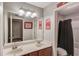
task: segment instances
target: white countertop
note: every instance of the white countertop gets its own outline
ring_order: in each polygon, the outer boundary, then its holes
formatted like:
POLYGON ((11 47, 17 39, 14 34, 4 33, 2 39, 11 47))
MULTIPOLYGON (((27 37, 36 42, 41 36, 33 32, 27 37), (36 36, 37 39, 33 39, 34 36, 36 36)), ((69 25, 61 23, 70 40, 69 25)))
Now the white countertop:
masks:
POLYGON ((3 53, 4 56, 19 56, 33 52, 38 50, 46 48, 52 46, 51 42, 48 42, 46 41, 41 43, 43 44, 39 47, 35 45, 38 43, 36 43, 24 44, 25 45, 18 46, 18 48, 16 52, 14 52, 13 53, 12 48, 4 48, 3 53))

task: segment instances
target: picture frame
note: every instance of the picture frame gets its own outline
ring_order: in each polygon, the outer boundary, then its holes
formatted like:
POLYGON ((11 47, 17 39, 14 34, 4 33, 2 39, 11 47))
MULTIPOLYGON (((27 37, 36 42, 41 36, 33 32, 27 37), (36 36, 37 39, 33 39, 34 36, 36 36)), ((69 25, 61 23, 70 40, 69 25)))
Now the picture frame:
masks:
POLYGON ((39 29, 42 29, 42 20, 39 20, 39 29))
POLYGON ((46 21, 46 30, 50 30, 51 28, 51 23, 50 18, 47 18, 46 21))
POLYGON ((32 29, 33 25, 33 23, 31 22, 24 22, 24 29, 32 29))

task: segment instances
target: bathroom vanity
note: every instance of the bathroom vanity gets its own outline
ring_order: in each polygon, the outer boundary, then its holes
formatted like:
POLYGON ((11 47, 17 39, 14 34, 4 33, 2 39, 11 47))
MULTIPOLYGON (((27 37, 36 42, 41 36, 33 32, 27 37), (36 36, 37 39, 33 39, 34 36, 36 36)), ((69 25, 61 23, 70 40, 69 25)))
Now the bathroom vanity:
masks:
POLYGON ((3 51, 4 51, 3 55, 6 56, 52 56, 53 54, 51 53, 53 53, 52 49, 53 51, 52 47, 52 43, 50 42, 45 41, 41 43, 42 45, 41 46, 37 46, 37 43, 35 42, 28 44, 23 44, 19 46, 14 50, 13 51, 12 47, 5 47, 3 51))
POLYGON ((26 54, 22 55, 25 56, 52 56, 52 47, 51 46, 37 51, 36 51, 26 54))

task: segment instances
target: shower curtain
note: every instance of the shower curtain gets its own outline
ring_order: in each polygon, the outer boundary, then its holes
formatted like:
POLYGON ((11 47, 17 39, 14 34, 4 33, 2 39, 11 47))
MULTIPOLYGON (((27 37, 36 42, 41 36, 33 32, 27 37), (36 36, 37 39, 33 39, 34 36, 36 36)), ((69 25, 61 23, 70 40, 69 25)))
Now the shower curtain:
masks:
POLYGON ((60 20, 59 25, 58 38, 58 47, 60 47, 66 50, 68 54, 68 55, 72 55, 73 56, 74 52, 73 48, 74 50, 73 43, 73 33, 71 23, 72 20, 70 19, 67 20, 61 21, 60 20))

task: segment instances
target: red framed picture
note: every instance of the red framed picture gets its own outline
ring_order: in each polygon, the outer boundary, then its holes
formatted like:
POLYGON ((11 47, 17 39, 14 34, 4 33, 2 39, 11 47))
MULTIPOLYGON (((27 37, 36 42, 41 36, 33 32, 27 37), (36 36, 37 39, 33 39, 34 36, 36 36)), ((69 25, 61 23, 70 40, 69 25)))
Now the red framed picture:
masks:
POLYGON ((39 29, 42 29, 42 20, 39 20, 39 29))
POLYGON ((24 22, 24 29, 32 29, 33 25, 33 23, 31 22, 24 22))
POLYGON ((50 18, 47 18, 46 21, 46 29, 49 30, 51 29, 51 23, 50 18))

